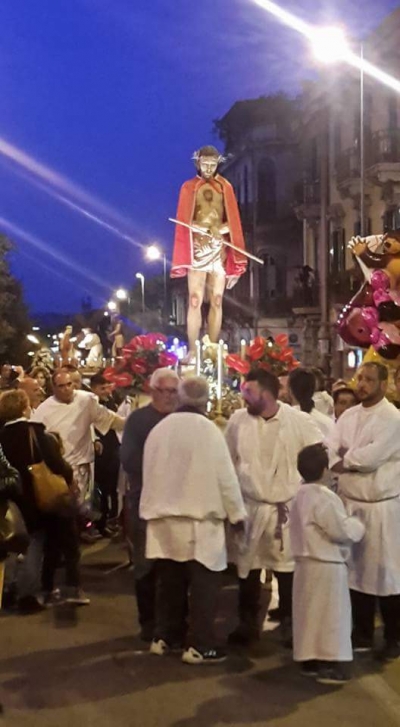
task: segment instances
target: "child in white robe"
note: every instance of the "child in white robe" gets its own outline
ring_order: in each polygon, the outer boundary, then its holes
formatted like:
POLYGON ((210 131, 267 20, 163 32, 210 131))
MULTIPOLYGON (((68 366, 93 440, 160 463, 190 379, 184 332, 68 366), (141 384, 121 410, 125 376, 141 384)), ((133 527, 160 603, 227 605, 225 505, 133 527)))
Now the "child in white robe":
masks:
POLYGON ((353 658, 351 640, 351 605, 349 591, 347 561, 349 557, 351 544, 361 540, 366 530, 357 517, 349 517, 340 498, 326 485, 329 480, 327 451, 321 443, 305 447, 298 455, 298 469, 303 479, 303 483, 294 499, 290 514, 290 533, 292 550, 295 561, 293 596, 293 639, 294 661, 302 663, 302 673, 316 677, 319 682, 326 684, 340 684, 348 680, 348 676, 342 662, 351 662, 353 658))

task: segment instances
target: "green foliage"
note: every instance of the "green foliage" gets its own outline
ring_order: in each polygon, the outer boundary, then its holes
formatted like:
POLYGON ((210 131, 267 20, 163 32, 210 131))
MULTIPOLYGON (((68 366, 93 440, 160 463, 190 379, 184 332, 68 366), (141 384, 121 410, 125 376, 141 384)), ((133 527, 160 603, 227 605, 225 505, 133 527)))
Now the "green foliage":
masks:
POLYGON ((27 355, 30 345, 26 338, 31 328, 28 311, 23 299, 22 287, 19 281, 12 276, 9 268, 8 255, 13 248, 13 243, 4 235, 0 233, 0 361, 4 362, 8 361, 14 364, 28 364, 27 355))

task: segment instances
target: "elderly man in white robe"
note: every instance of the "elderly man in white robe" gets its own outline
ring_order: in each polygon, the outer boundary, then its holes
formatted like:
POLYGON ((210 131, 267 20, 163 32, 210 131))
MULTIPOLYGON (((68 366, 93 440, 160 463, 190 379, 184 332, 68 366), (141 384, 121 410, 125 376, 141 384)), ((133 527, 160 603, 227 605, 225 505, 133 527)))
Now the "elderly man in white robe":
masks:
POLYGON ((351 637, 351 605, 349 592, 347 563, 352 543, 360 541, 365 533, 364 525, 356 518, 348 515, 340 498, 330 489, 329 460, 326 447, 316 444, 303 449, 298 455, 298 469, 303 479, 303 483, 294 499, 290 514, 290 528, 291 544, 295 562, 293 597, 293 659, 300 663, 302 673, 307 676, 315 676, 320 683, 336 685, 346 682, 350 675, 345 663, 353 660, 351 637))
POLYGON ((156 618, 155 637, 150 648, 151 653, 162 656, 174 648, 183 648, 186 635, 187 597, 190 589, 189 608, 189 635, 182 658, 186 664, 212 664, 224 660, 227 655, 215 644, 214 623, 220 583, 220 574, 227 566, 225 523, 227 519, 239 533, 243 531, 243 523, 246 513, 237 477, 222 433, 205 415, 209 394, 207 381, 200 377, 194 377, 180 382, 178 392, 180 407, 152 429, 145 444, 144 454, 143 487, 140 503, 140 516, 147 521, 146 557, 157 560, 158 588, 156 603, 156 618))
POLYGON ((226 432, 226 438, 238 476, 246 508, 248 521, 247 546, 240 548, 233 546, 231 555, 238 568, 239 582, 239 626, 230 636, 231 643, 247 645, 260 636, 261 583, 260 574, 262 569, 272 570, 277 578, 279 595, 279 619, 287 630, 292 611, 291 605, 294 563, 290 547, 288 516, 291 502, 299 487, 300 477, 297 468, 298 452, 306 446, 322 441, 321 434, 310 416, 277 400, 279 393, 279 380, 274 374, 260 369, 247 375, 242 391, 246 407, 236 412, 229 421, 226 432))
POLYGON ((400 435, 400 414, 385 397, 388 380, 388 369, 380 363, 367 362, 358 369, 356 392, 361 403, 345 411, 337 422, 329 443, 332 470, 339 473, 339 492, 350 515, 356 511, 367 529, 364 539, 354 547, 349 572, 353 617, 353 648, 357 651, 370 650, 373 645, 376 602, 378 598, 383 621, 385 646, 382 653, 383 658, 391 659, 400 656, 400 435))

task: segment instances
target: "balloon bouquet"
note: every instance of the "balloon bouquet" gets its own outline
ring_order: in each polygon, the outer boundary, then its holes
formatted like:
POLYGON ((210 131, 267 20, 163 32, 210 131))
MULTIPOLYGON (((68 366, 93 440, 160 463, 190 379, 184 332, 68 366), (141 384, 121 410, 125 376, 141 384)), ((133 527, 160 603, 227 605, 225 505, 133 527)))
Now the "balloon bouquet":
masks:
POLYGON ((359 291, 343 309, 338 320, 338 331, 343 340, 350 345, 368 349, 364 361, 380 361, 390 366, 397 366, 400 362, 400 230, 394 230, 381 235, 352 238, 349 245, 364 275, 364 281, 359 291))

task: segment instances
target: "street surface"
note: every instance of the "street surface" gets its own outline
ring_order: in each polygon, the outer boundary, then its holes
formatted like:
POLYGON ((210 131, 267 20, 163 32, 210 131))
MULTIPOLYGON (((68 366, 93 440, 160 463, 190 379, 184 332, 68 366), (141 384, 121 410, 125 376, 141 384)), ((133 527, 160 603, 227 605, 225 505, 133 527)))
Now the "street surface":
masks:
MULTIPOLYGON (((83 562, 83 577, 85 589, 92 598, 92 606, 75 609, 65 606, 27 617, 1 615, 0 698, 4 705, 4 714, 0 719, 0 725, 13 727, 181 727, 259 726, 267 724, 271 727, 368 727, 400 725, 400 661, 382 667, 369 654, 358 658, 355 665, 355 679, 344 687, 326 687, 299 675, 288 651, 280 645, 278 631, 267 631, 255 650, 247 655, 233 654, 225 664, 195 667, 182 664, 178 655, 161 658, 149 655, 146 646, 138 640, 131 570, 114 569, 126 559, 122 546, 103 542, 86 550, 83 562)), ((228 578, 221 600, 221 615, 218 625, 221 636, 225 636, 234 625, 236 590, 228 578)))

